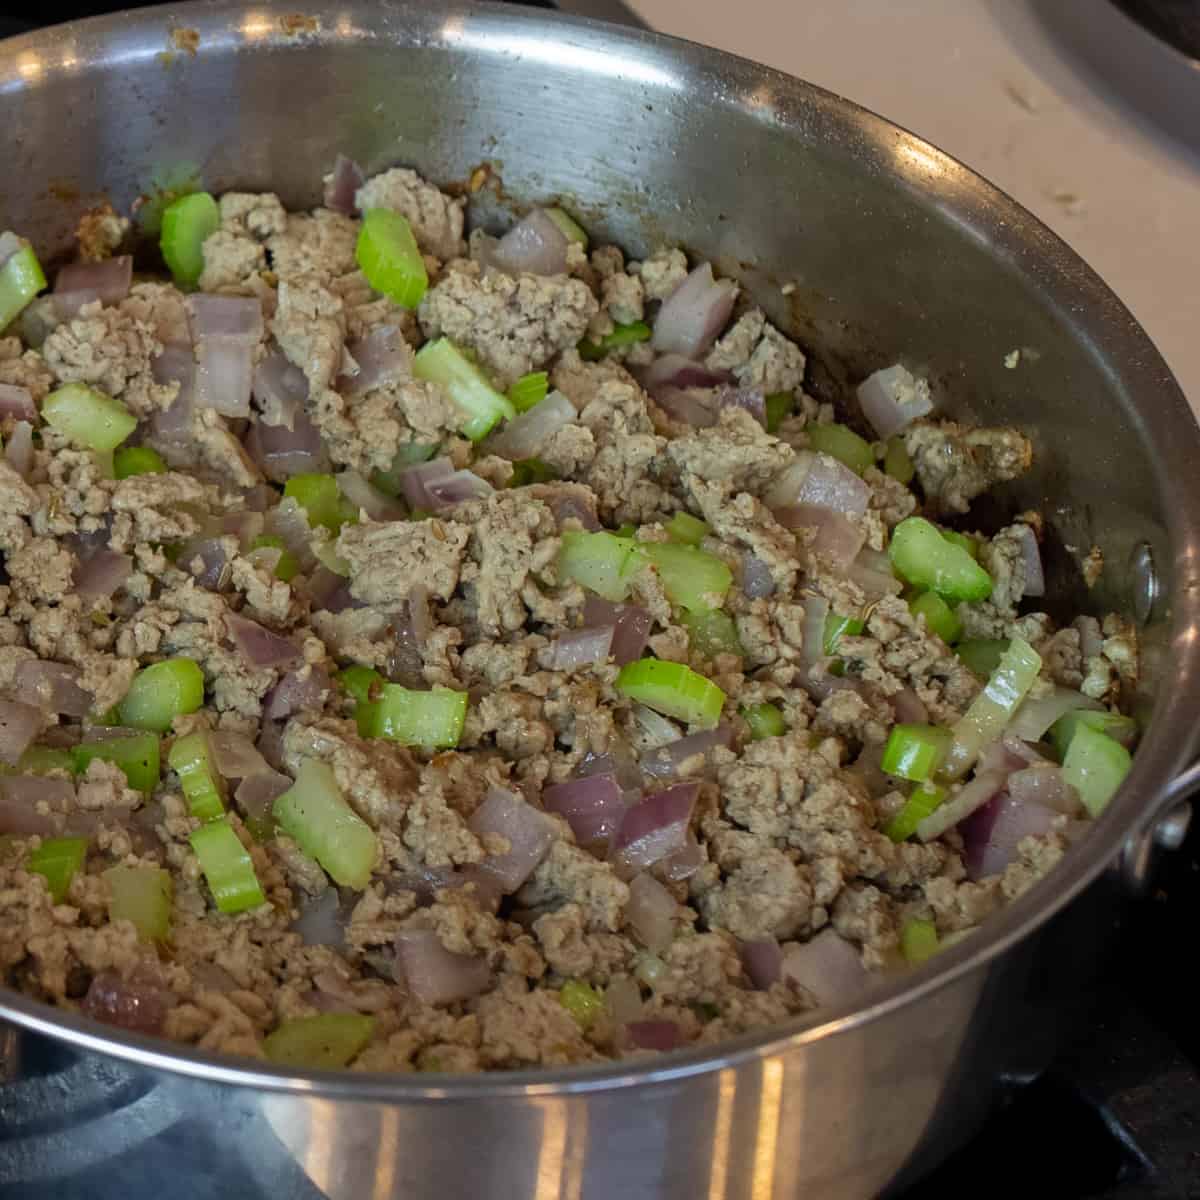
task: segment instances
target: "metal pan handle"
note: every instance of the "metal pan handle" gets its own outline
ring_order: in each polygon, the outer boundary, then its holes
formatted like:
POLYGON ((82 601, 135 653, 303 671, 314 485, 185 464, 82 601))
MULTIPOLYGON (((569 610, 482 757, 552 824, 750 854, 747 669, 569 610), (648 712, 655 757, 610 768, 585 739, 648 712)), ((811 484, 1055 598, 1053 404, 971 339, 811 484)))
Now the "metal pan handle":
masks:
POLYGON ((1200 761, 1174 779, 1154 806, 1152 813, 1136 831, 1130 834, 1121 850, 1116 867, 1126 888, 1135 895, 1142 895, 1149 886, 1159 852, 1179 850, 1186 839, 1192 817, 1192 807, 1189 797, 1200 790, 1200 761))

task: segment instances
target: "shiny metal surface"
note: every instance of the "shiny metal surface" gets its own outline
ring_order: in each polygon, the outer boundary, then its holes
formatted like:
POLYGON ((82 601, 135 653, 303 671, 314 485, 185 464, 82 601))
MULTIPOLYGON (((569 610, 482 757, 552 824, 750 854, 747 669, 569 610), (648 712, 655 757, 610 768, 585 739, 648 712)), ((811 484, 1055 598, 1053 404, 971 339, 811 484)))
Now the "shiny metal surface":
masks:
POLYGON ((210 188, 274 189, 290 207, 317 202, 321 173, 342 150, 372 170, 403 161, 442 183, 465 179, 486 160, 503 183, 472 198, 475 219, 498 224, 514 200, 559 198, 633 253, 676 240, 734 272, 812 354, 812 389, 826 399, 897 356, 930 376, 943 409, 974 421, 1012 420, 1037 441, 1037 472, 1001 498, 1003 508, 1043 507, 1051 527, 1046 567, 1064 610, 1134 608, 1133 548, 1150 545, 1162 594, 1146 631, 1148 731, 1127 783, 1084 845, 1043 885, 925 969, 881 985, 865 1009, 830 1012, 720 1049, 564 1074, 525 1072, 480 1078, 290 1073, 121 1034, 0 991, 0 1016, 130 1063, 205 1127, 261 1130, 264 1157, 281 1152, 329 1197, 566 1197, 857 1198, 904 1185, 945 1155, 990 1108, 1007 1078, 1027 1077, 1045 1062, 1112 924, 1119 876, 1105 869, 1152 824, 1195 744, 1193 709, 1200 690, 1200 494, 1171 482, 1191 478, 1200 448, 1195 420, 1153 346, 1104 284, 1028 214, 936 148, 842 100, 754 64, 653 35, 507 7, 353 1, 307 9, 219 0, 103 18, 0 43, 0 127, 7 165, 0 216, 43 247, 66 249, 79 213, 103 197, 123 209, 154 188, 199 175, 210 188), (1076 555, 1097 543, 1111 566, 1093 593, 1084 588, 1076 555), (1023 350, 1017 371, 1003 365, 1012 348, 1023 350))

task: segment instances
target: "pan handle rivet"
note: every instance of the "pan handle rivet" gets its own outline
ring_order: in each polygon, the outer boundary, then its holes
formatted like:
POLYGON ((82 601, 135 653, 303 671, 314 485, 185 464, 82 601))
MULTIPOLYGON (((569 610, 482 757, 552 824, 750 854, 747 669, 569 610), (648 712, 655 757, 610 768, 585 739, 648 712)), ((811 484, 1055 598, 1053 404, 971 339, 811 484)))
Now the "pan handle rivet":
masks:
POLYGON ((1148 624, 1154 612, 1159 596, 1160 587, 1151 549, 1148 543, 1142 541, 1134 547, 1130 562, 1132 605, 1136 620, 1143 626, 1148 624))

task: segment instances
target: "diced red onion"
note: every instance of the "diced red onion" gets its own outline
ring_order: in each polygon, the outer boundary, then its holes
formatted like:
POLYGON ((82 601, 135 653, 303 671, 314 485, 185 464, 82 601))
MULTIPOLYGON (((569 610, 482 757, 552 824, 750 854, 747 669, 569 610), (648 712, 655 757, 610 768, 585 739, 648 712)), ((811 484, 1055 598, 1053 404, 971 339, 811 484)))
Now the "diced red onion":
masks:
POLYGON ((244 510, 226 513, 221 518, 220 527, 223 533, 235 536, 241 547, 245 548, 264 531, 265 523, 262 511, 244 510))
POLYGON ((470 500, 485 499, 494 493, 493 486, 481 477, 468 470, 458 470, 447 476, 430 480, 425 483, 425 490, 432 504, 432 511, 438 511, 470 500))
POLYGON ((336 388, 345 395, 353 397, 406 378, 410 375, 412 354, 398 326, 389 324, 375 327, 363 338, 350 343, 347 349, 358 366, 357 374, 339 377, 336 388))
POLYGON ((1081 657, 1085 663, 1089 660, 1101 654, 1103 641, 1099 622, 1094 617, 1086 616, 1079 616, 1073 623, 1073 627, 1079 632, 1081 657))
POLYGON ((29 243, 24 239, 9 231, 0 232, 0 267, 4 266, 11 257, 17 253, 29 243))
POLYGON ((864 695, 863 681, 853 678, 829 674, 830 659, 822 659, 814 666, 803 672, 799 679, 800 685, 814 701, 821 702, 836 692, 851 691, 864 695))
POLYGON ((490 439, 488 447, 491 452, 513 461, 535 457, 553 435, 566 426, 577 422, 578 415, 574 406, 564 394, 556 390, 551 392, 540 402, 508 423, 499 434, 490 439))
POLYGON ((675 935, 679 906, 673 895, 657 880, 648 874, 642 873, 635 876, 629 883, 629 899, 625 912, 626 919, 642 943, 654 953, 661 953, 669 946, 675 935))
POLYGON ((301 411, 309 395, 308 381, 302 370, 291 363, 280 349, 275 347, 256 366, 252 380, 252 394, 260 410, 260 422, 266 425, 294 428, 296 415, 301 411))
POLYGON ((29 421, 19 420, 15 423, 4 448, 4 456, 9 465, 23 478, 28 480, 34 464, 33 428, 29 421))
MULTIPOLYGON (((601 528, 595 509, 594 497, 590 495, 586 497, 557 487, 552 493, 544 497, 548 502, 560 529, 571 519, 577 520, 583 529, 594 532, 601 528)), ((565 485, 570 488, 576 485, 565 485)))
POLYGON ((771 509, 792 505, 806 505, 822 507, 848 516, 861 515, 866 511, 870 498, 870 490, 864 481, 849 467, 827 454, 802 450, 797 452, 796 461, 778 477, 766 494, 765 501, 771 509))
MULTIPOLYGON (((256 746, 270 765, 277 771, 281 770, 283 765, 283 734, 284 722, 275 720, 263 720, 256 746)), ((247 786, 252 780, 244 781, 243 787, 247 786)))
POLYGON ((308 711, 319 712, 323 706, 324 698, 330 687, 328 676, 319 668, 310 666, 286 673, 263 699, 263 716, 270 720, 283 719, 296 713, 308 711))
POLYGON ((355 194, 364 181, 364 174, 361 167, 354 160, 340 153, 336 157, 333 170, 324 180, 323 202, 325 207, 348 217, 356 214, 355 194))
POLYGON ((1067 782, 1062 770, 1057 764, 1047 763, 1035 764, 1013 772, 1007 779, 1007 790, 1014 802, 1034 804, 1070 816, 1079 814, 1081 806, 1078 791, 1067 782))
POLYGON ((601 628, 610 624, 614 626, 610 652, 616 665, 622 666, 641 657, 646 645, 653 622, 651 614, 639 606, 628 604, 614 604, 590 593, 586 598, 583 613, 585 627, 601 628))
POLYGON ((14 682, 17 692, 33 703, 47 711, 75 718, 83 718, 91 709, 94 698, 77 684, 81 673, 78 668, 55 662, 40 660, 23 660, 14 671, 14 682))
POLYGON ((689 830, 683 847, 661 859, 655 865, 653 869, 656 875, 670 882, 678 882, 688 879, 708 861, 706 853, 693 834, 689 830))
POLYGON ((655 322, 652 343, 654 349, 661 354, 672 353, 694 359, 702 357, 710 348, 729 320, 737 293, 737 286, 730 280, 714 281, 711 264, 705 262, 693 270, 663 303, 655 322))
POLYGON ((801 662, 805 668, 811 668, 826 657, 824 646, 826 625, 830 609, 829 603, 823 596, 806 594, 803 598, 805 613, 802 635, 801 662))
POLYGON ((641 768, 628 744, 617 735, 609 740, 609 750, 602 754, 588 752, 576 766, 574 774, 579 778, 602 774, 614 774, 622 793, 633 791, 639 793, 635 800, 625 799, 625 808, 639 801, 643 780, 641 768))
POLYGON ((643 773, 657 779, 674 777, 683 763, 699 755, 705 755, 718 746, 727 748, 732 744, 733 732, 731 725, 723 723, 712 729, 703 730, 649 751, 642 756, 640 764, 643 773))
POLYGON ((610 655, 615 629, 615 625, 605 625, 569 631, 559 635, 551 648, 550 668, 554 670, 571 671, 584 667, 606 663, 610 655))
POLYGON ((910 687, 905 687, 888 697, 898 723, 919 724, 927 724, 929 720, 928 710, 917 694, 910 687))
POLYGON ((879 439, 886 440, 899 433, 915 420, 928 414, 933 408, 927 385, 923 387, 902 365, 896 364, 874 373, 858 386, 857 394, 864 417, 871 425, 879 439))
POLYGON ((510 848, 506 853, 490 856, 477 865, 495 877, 504 892, 510 894, 518 890, 548 852, 554 839, 554 825, 548 818, 517 795, 505 789, 493 788, 468 820, 467 825, 478 838, 488 834, 497 834, 509 840, 510 848))
POLYGON ((1017 524, 1012 528, 1020 536, 1022 557, 1025 567, 1026 576, 1022 595, 1037 598, 1045 596, 1045 580, 1037 537, 1033 529, 1025 524, 1017 524))
POLYGON ((60 269, 55 279, 54 292, 55 307, 63 320, 73 319, 84 305, 98 299, 105 305, 117 304, 128 295, 132 280, 132 255, 120 255, 99 262, 73 264, 60 269))
POLYGON ((311 547, 311 529, 308 523, 305 511, 293 497, 286 497, 266 514, 266 525, 269 532, 280 537, 291 554, 296 558, 301 571, 311 571, 317 562, 311 547))
POLYGON ((346 499, 366 513, 371 520, 385 522, 403 519, 404 513, 402 507, 395 501, 373 487, 361 474, 353 470, 344 470, 335 477, 340 491, 346 499))
POLYGON ((568 242, 562 231, 542 209, 534 209, 494 244, 488 256, 492 265, 510 274, 529 273, 545 276, 565 274, 567 267, 568 242))
POLYGON ((736 407, 748 411, 765 429, 766 423, 766 415, 765 396, 761 388, 753 387, 720 387, 714 394, 714 402, 718 409, 736 407))
POLYGON ((447 1004, 477 995, 487 989, 491 981, 491 975, 485 958, 452 953, 445 948, 433 930, 414 929, 399 932, 396 937, 398 980, 406 983, 409 991, 419 1002, 431 1005, 447 1004))
POLYGON ((401 491, 410 509, 432 511, 436 503, 426 490, 427 484, 437 480, 448 478, 456 472, 449 458, 439 457, 426 462, 414 464, 400 472, 398 478, 401 491))
POLYGON ((895 782, 881 770, 881 765, 884 743, 865 742, 857 760, 844 770, 860 779, 871 797, 878 798, 894 790, 895 782))
POLYGON ((843 515, 825 507, 806 504, 795 504, 774 510, 775 519, 785 527, 791 529, 813 529, 817 534, 809 546, 809 554, 821 554, 836 568, 848 570, 865 541, 865 533, 843 515))
POLYGON ((870 977, 854 945, 829 927, 807 942, 788 945, 782 951, 781 976, 808 992, 819 1006, 829 1006, 845 1002, 858 996, 870 984, 870 977))
POLYGON ((418 638, 411 599, 404 602, 403 610, 393 619, 391 626, 394 636, 394 642, 386 663, 385 671, 390 681, 412 688, 425 689, 423 646, 426 638, 418 638))
POLYGON ((0 700, 0 760, 14 766, 41 729, 43 722, 43 712, 35 706, 14 700, 0 700))
POLYGON ((101 548, 79 563, 73 577, 77 593, 88 600, 111 596, 123 585, 133 570, 133 559, 128 555, 101 548))
POLYGON ((547 787, 542 793, 542 802, 545 809, 565 817, 580 844, 585 846, 600 842, 609 842, 615 835, 627 812, 622 796, 622 790, 614 773, 590 775, 547 787))
POLYGON ((1004 788, 1009 772, 994 770, 977 771, 973 778, 929 816, 918 824, 917 835, 922 842, 932 841, 985 805, 1000 791, 1004 788))
MULTIPOLYGON (((234 799, 240 811, 248 818, 263 821, 270 817, 274 800, 292 787, 293 780, 273 769, 252 774, 243 779, 234 791, 234 799)), ((274 766, 279 765, 280 755, 273 753, 269 743, 272 736, 281 736, 281 727, 272 722, 266 722, 256 747, 265 760, 275 759, 274 766)), ((278 747, 281 751, 281 739, 278 747)))
POLYGON ((680 736, 680 729, 667 718, 643 705, 639 704, 633 707, 633 716, 641 729, 645 739, 651 746, 660 746, 678 740, 680 736))
POLYGON ((435 629, 430 607, 428 590, 423 584, 415 583, 409 589, 407 601, 408 617, 417 645, 423 648, 435 629))
POLYGON ((678 389, 699 388, 709 389, 732 383, 734 377, 727 371, 710 369, 703 364, 679 354, 664 354, 655 358, 653 362, 638 373, 644 388, 652 395, 657 395, 658 388, 669 387, 678 389))
POLYGON ((625 1024, 625 1031, 632 1045, 638 1049, 662 1052, 668 1052, 677 1048, 683 1044, 683 1036, 677 1024, 670 1019, 642 1019, 625 1024))
POLYGON ((193 538, 184 544, 177 559, 178 566, 194 575, 198 585, 210 591, 219 592, 228 587, 232 571, 224 535, 193 538))
POLYGON ((625 974, 613 978, 605 990, 605 1002, 610 1016, 615 1025, 622 1026, 640 1019, 644 1011, 644 1004, 639 986, 635 980, 625 974))
POLYGON ((1025 741, 1039 741, 1056 721, 1069 712, 1080 710, 1104 711, 1101 703, 1074 690, 1056 686, 1049 694, 1035 698, 1027 697, 1016 710, 1007 728, 1008 732, 1025 741))
POLYGON ((329 570, 323 566, 317 566, 308 581, 307 590, 310 603, 313 609, 319 611, 323 610, 335 614, 360 606, 351 594, 349 588, 349 580, 329 570))
POLYGON ((218 773, 226 779, 245 779, 257 774, 267 774, 271 772, 269 765, 250 739, 242 734, 226 730, 216 730, 209 737, 218 773))
POLYGON ((765 991, 779 981, 782 975, 783 954, 780 945, 774 937, 741 942, 739 949, 743 967, 756 989, 765 991))
POLYGON ((202 408, 210 408, 226 416, 246 419, 250 414, 250 400, 254 366, 253 361, 254 345, 250 342, 228 337, 214 337, 198 342, 196 348, 197 363, 194 388, 195 404, 202 408))
POLYGON ((38 410, 29 390, 22 386, 0 383, 0 417, 15 417, 22 421, 32 422, 38 419, 38 410))
POLYGON ((741 584, 744 594, 751 599, 769 598, 775 592, 775 582, 769 567, 763 560, 752 554, 745 554, 742 559, 741 584))
POLYGON ((230 637, 250 664, 257 667, 275 667, 294 663, 300 656, 299 650, 292 641, 265 628, 256 622, 230 612, 225 615, 226 626, 230 637))
POLYGON ((460 871, 450 867, 432 867, 423 865, 414 869, 394 874, 386 881, 385 892, 390 895, 402 891, 414 892, 422 906, 427 906, 435 900, 437 892, 446 889, 453 889, 463 886, 464 881, 460 871))
POLYGON ((889 568, 885 570, 876 564, 875 553, 864 547, 846 569, 846 576, 862 590, 869 600, 876 600, 886 595, 899 595, 903 590, 903 584, 894 575, 889 568))
POLYGON ((1025 767, 1047 761, 1037 749, 1008 732, 1001 739, 992 742, 983 748, 977 763, 977 770, 994 770, 1009 774, 1025 767))
POLYGON ((90 1017, 105 1024, 143 1034, 157 1035, 163 1030, 169 1005, 169 993, 162 984, 136 978, 136 974, 124 980, 117 971, 109 969, 98 972, 92 979, 82 1003, 82 1011, 90 1017))
POLYGON ((66 798, 64 803, 50 805, 58 812, 74 803, 74 789, 69 781, 30 776, 0 776, 0 835, 29 835, 54 836, 60 831, 61 819, 53 815, 40 813, 34 805, 46 798, 44 784, 54 785, 66 798))
POLYGON ((654 395, 655 402, 669 417, 696 428, 709 428, 717 424, 717 408, 711 391, 699 388, 680 388, 662 385, 654 395))
POLYGON ((646 796, 640 803, 627 810, 614 840, 612 862, 617 874, 627 877, 685 846, 690 819, 699 791, 699 782, 685 782, 646 796))
POLYGON ((195 399, 195 358, 191 345, 167 344, 160 355, 152 361, 152 373, 156 383, 163 385, 174 382, 179 384, 177 395, 166 410, 155 412, 151 419, 151 427, 155 436, 170 441, 185 441, 191 438, 195 399))
POLYGON ((262 307, 258 297, 249 297, 193 293, 185 298, 189 326, 194 344, 199 344, 210 339, 236 341, 253 347, 262 338, 264 330, 262 307))
POLYGON ((976 880, 1001 873, 1015 859, 1019 842, 1027 837, 1042 835, 1050 831, 1058 813, 1038 804, 1014 799, 1007 791, 1001 791, 962 822, 960 828, 964 845, 964 860, 969 878, 976 880))
POLYGON ((237 982, 229 972, 212 962, 200 961, 188 964, 188 971, 198 989, 221 993, 228 993, 239 989, 237 982))
POLYGON ((341 910, 340 896, 336 888, 328 887, 318 896, 306 902, 301 909, 298 917, 290 927, 292 932, 300 934, 303 944, 307 946, 325 945, 341 950, 345 945, 345 914, 341 910))

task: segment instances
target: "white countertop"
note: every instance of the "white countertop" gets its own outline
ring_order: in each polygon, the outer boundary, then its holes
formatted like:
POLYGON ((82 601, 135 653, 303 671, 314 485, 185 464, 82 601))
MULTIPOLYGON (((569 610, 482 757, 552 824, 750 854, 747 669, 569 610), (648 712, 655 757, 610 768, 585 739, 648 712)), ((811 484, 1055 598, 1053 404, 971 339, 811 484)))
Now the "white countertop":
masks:
MULTIPOLYGON (((1093 76, 1045 28, 1029 0, 626 0, 652 28, 725 49, 789 72, 849 98, 910 129, 971 166, 1022 203, 1067 241, 1110 285, 1149 331, 1200 415, 1200 157, 1161 134, 1093 76)), ((1099 0, 1058 0, 1079 7, 1081 21, 1099 0)))

